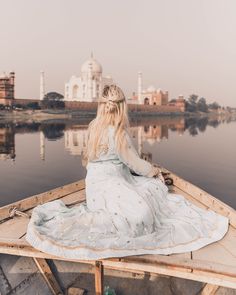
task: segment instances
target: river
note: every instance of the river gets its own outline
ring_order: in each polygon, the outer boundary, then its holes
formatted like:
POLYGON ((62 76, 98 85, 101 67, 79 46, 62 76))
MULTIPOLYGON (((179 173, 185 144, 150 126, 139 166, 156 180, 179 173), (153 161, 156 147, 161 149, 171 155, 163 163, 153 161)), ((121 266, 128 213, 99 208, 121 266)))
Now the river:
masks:
MULTIPOLYGON (((236 209, 236 158, 235 154, 236 140, 236 121, 219 119, 211 119, 203 118, 199 119, 176 117, 157 117, 159 118, 133 119, 131 123, 131 132, 134 143, 141 156, 150 161, 158 163, 187 180, 200 187, 236 209)), ((38 123, 30 122, 0 122, 0 207, 29 196, 84 178, 86 174, 86 170, 82 163, 81 155, 85 148, 85 140, 89 119, 75 120, 61 120, 38 123)))

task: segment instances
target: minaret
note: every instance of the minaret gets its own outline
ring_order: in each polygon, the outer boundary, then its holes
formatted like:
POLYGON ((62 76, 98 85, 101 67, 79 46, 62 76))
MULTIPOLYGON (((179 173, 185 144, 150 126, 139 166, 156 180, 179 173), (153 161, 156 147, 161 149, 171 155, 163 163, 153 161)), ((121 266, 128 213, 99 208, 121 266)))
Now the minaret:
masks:
POLYGON ((138 103, 141 104, 142 104, 142 72, 138 72, 138 103))
POLYGON ((45 84, 44 77, 45 79, 44 75, 44 71, 41 71, 40 74, 40 100, 44 100, 43 99, 45 95, 45 84))
POLYGON ((92 101, 93 93, 93 88, 92 73, 92 62, 89 63, 88 79, 88 98, 91 102, 92 101))
POLYGON ((45 137, 43 132, 41 130, 40 133, 40 156, 41 160, 43 160, 44 162, 45 158, 45 137))
POLYGON ((141 158, 141 156, 143 147, 142 138, 142 129, 143 127, 141 126, 136 127, 138 128, 138 153, 141 158))
POLYGON ((16 72, 12 71, 10 73, 10 84, 12 85, 11 90, 11 98, 14 99, 15 97, 15 73, 16 72))

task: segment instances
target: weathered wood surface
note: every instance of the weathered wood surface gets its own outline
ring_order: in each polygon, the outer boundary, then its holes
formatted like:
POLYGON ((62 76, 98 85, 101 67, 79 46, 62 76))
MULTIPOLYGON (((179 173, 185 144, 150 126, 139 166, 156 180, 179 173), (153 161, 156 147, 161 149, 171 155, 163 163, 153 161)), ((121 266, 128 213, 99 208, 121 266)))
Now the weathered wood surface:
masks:
POLYGON ((0 224, 0 238, 7 239, 15 239, 20 238, 24 236, 26 232, 29 219, 24 217, 15 217, 12 219, 10 219, 0 224))
POLYGON ((230 220, 230 224, 234 227, 236 228, 236 210, 226 204, 193 184, 181 178, 170 171, 164 168, 162 168, 164 171, 169 172, 174 181, 174 185, 187 193, 187 194, 191 196, 199 202, 201 203, 212 210, 222 215, 227 216, 230 220))
POLYGON ((103 287, 104 273, 102 261, 95 261, 95 291, 96 295, 103 295, 104 291, 103 287))
POLYGON ((214 295, 219 288, 219 286, 210 284, 206 284, 201 292, 201 294, 199 295, 214 295))
MULTIPOLYGON (((195 280, 209 283, 232 288, 236 288, 236 266, 226 265, 219 263, 213 263, 202 260, 192 259, 194 260, 181 258, 177 255, 164 256, 164 255, 142 255, 138 256, 132 256, 125 258, 107 259, 101 260, 105 268, 128 271, 140 273, 147 272, 158 274, 162 274, 195 280)), ((0 239, 0 249, 1 253, 40 258, 62 260, 92 264, 94 263, 94 261, 90 261, 71 259, 63 259, 63 258, 54 256, 38 251, 30 246, 27 242, 17 239, 19 240, 5 241, 0 239)))
MULTIPOLYGON (((17 216, 11 219, 6 219, 5 222, 0 223, 0 239, 8 239, 6 238, 13 239, 19 239, 25 236, 27 229, 27 227, 29 220, 28 218, 20 216, 17 216)), ((65 204, 70 206, 72 205, 76 205, 85 200, 85 192, 84 190, 80 190, 78 191, 73 193, 65 196, 60 199, 65 203, 65 204)), ((25 211, 30 215, 32 210, 25 211)))
MULTIPOLYGON (((236 226, 236 211, 200 189, 187 182, 175 175, 171 174, 175 181, 175 185, 172 192, 182 195, 191 202, 203 209, 211 209, 221 214, 229 217, 231 224, 228 232, 223 239, 216 243, 213 243, 196 251, 181 254, 163 255, 143 255, 101 260, 102 266, 109 269, 140 273, 144 273, 149 272, 155 274, 159 274, 172 276, 204 282, 209 284, 206 289, 213 285, 217 285, 236 289, 236 229, 232 226, 236 226)), ((50 259, 61 260, 94 264, 94 261, 84 261, 72 259, 65 259, 53 256, 39 251, 33 248, 25 241, 24 236, 26 232, 29 219, 25 217, 15 217, 9 220, 9 210, 15 207, 30 214, 32 208, 39 204, 60 198, 67 206, 76 206, 85 199, 84 181, 79 181, 70 185, 11 204, 0 209, 0 219, 2 222, 0 225, 0 253, 31 257, 45 259, 50 259)))
POLYGON ((69 289, 68 287, 67 294, 68 295, 84 295, 85 293, 85 291, 84 290, 80 288, 70 287, 69 289))
POLYGON ((66 185, 34 196, 18 201, 0 208, 0 221, 5 220, 3 219, 9 218, 10 211, 15 207, 22 212, 30 209, 40 204, 57 199, 61 198, 65 196, 73 193, 80 190, 84 189, 85 185, 84 180, 80 180, 71 184, 66 185))
POLYGON ((220 263, 228 266, 232 266, 235 267, 236 265, 236 229, 234 229, 231 225, 228 232, 225 237, 221 240, 215 243, 213 243, 209 245, 198 250, 192 252, 193 260, 197 259, 198 260, 205 261, 205 263, 220 263))

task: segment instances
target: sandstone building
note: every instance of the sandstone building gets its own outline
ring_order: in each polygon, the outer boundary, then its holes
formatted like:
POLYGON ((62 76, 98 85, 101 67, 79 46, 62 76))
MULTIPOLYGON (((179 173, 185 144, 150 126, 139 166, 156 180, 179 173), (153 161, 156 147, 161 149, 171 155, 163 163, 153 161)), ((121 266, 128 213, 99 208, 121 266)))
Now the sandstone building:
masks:
POLYGON ((15 78, 15 74, 14 72, 10 72, 9 75, 5 74, 5 73, 0 76, 0 104, 11 106, 15 97, 14 96, 15 78))

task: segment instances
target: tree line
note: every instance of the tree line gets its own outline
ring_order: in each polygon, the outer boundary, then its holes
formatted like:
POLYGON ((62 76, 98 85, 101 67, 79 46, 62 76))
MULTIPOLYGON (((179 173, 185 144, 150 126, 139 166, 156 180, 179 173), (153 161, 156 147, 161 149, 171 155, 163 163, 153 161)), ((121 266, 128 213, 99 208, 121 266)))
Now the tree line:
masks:
MULTIPOLYGON (((224 107, 222 107, 216 102, 211 103, 207 103, 206 99, 204 97, 200 97, 199 99, 199 96, 195 94, 191 94, 186 100, 185 98, 185 110, 188 112, 208 112, 211 110, 218 110, 219 108, 223 108, 224 110, 224 107)), ((178 101, 176 99, 173 99, 169 102, 174 102, 178 101)), ((227 107, 225 108, 229 108, 231 107, 227 107)))
POLYGON ((217 110, 222 107, 216 102, 210 103, 209 102, 209 105, 204 97, 200 97, 200 99, 197 94, 193 94, 189 96, 185 103, 186 111, 193 112, 198 112, 196 111, 204 112, 208 112, 211 110, 217 110))
POLYGON ((30 102, 26 104, 24 104, 16 102, 13 101, 13 105, 11 106, 6 106, 2 104, 0 104, 0 110, 25 110, 29 109, 33 110, 48 109, 63 109, 65 108, 65 104, 63 100, 64 98, 64 96, 59 93, 55 92, 49 92, 44 96, 43 100, 38 102, 37 101, 33 102, 30 102))

